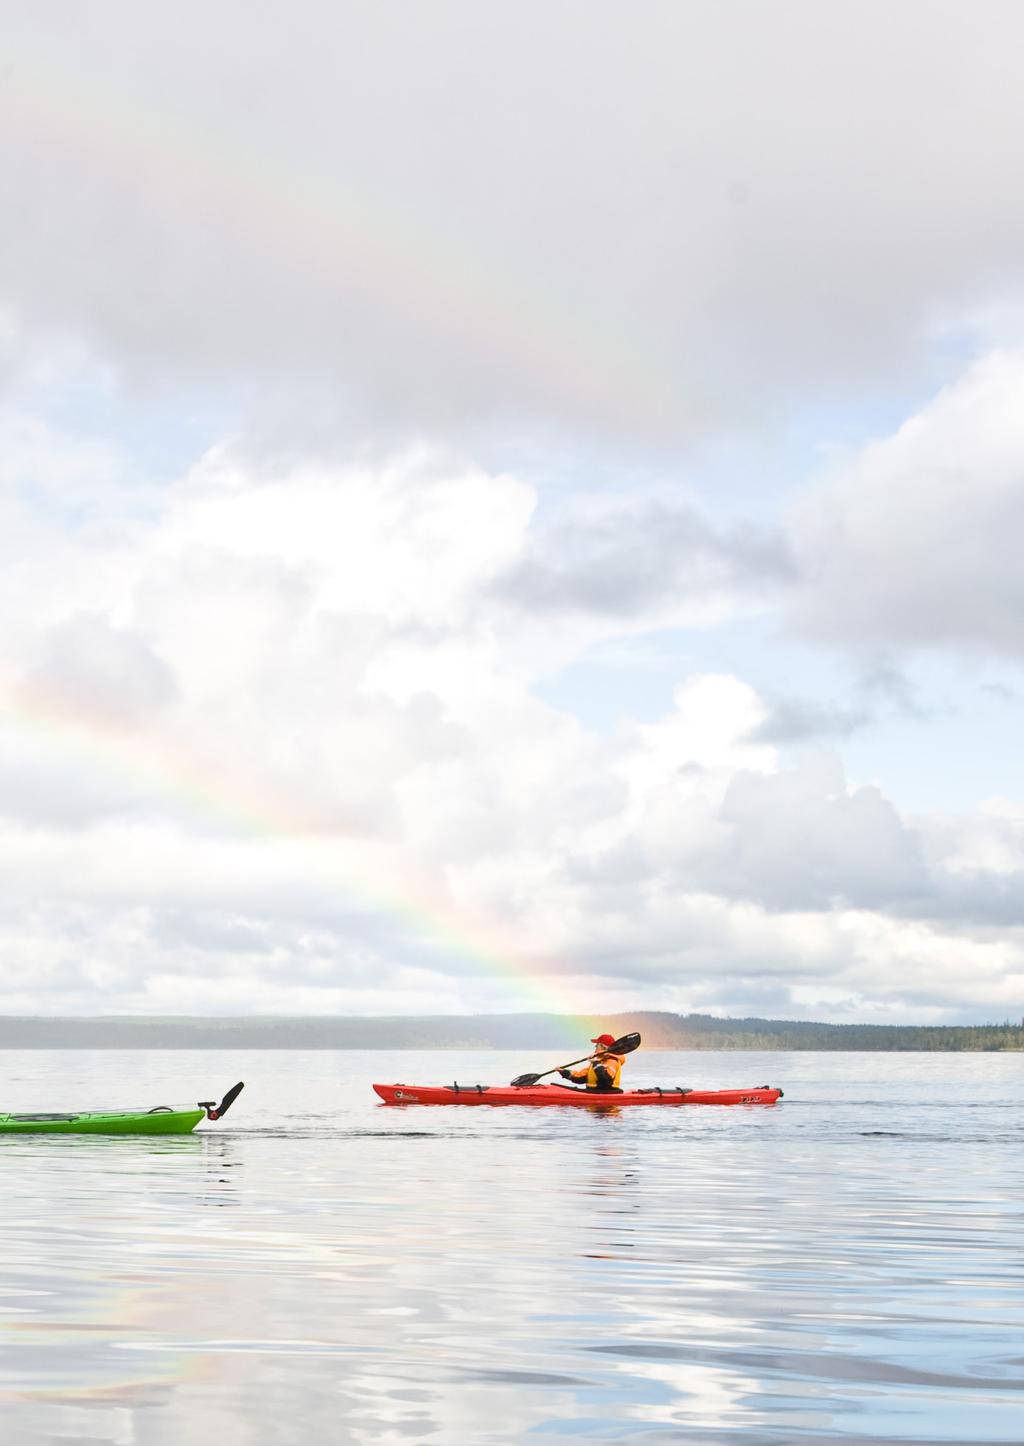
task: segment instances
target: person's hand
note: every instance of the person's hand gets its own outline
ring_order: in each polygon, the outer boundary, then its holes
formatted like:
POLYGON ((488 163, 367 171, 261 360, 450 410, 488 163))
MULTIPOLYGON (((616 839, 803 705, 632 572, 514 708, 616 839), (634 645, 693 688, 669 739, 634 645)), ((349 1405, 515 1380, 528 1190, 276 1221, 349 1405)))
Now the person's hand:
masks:
POLYGON ((572 1080, 572 1075, 570 1069, 562 1069, 558 1072, 563 1079, 572 1080))

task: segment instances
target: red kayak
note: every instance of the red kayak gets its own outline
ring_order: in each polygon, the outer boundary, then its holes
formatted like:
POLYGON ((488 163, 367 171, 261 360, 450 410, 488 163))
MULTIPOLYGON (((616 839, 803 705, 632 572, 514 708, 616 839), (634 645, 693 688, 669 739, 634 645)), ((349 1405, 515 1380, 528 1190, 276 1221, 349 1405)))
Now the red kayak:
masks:
POLYGON ((649 1105, 688 1105, 707 1104, 730 1105, 772 1105, 783 1096, 782 1089, 766 1086, 729 1090, 699 1090, 680 1087, 656 1087, 612 1093, 604 1093, 554 1084, 540 1084, 524 1087, 476 1085, 422 1086, 374 1083, 373 1089, 385 1104, 406 1105, 507 1105, 609 1107, 649 1105))

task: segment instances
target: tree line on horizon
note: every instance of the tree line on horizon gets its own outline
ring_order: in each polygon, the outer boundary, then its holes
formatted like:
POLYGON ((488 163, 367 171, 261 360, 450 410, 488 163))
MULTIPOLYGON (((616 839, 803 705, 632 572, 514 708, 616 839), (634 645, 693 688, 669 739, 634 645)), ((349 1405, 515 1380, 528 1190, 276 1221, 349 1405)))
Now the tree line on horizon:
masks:
POLYGON ((1024 1021, 970 1025, 892 1025, 739 1018, 649 1011, 609 1016, 573 1017, 539 1014, 410 1017, 306 1017, 290 1016, 208 1017, 111 1016, 88 1018, 0 1016, 0 1048, 39 1048, 352 1049, 576 1049, 594 1034, 608 1030, 617 1035, 639 1030, 648 1049, 839 1051, 1024 1051, 1024 1021))

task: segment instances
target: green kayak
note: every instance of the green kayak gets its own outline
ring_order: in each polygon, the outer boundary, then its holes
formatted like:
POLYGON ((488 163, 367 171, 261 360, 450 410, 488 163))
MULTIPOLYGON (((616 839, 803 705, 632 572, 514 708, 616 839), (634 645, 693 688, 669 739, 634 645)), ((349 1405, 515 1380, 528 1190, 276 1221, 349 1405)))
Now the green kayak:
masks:
POLYGON ((212 1101, 199 1102, 195 1107, 178 1109, 167 1106, 160 1106, 144 1109, 92 1112, 64 1112, 0 1114, 0 1134, 41 1133, 62 1133, 117 1135, 131 1134, 158 1135, 182 1135, 190 1133, 202 1119, 216 1120, 222 1118, 244 1086, 240 1082, 229 1090, 219 1105, 212 1101))

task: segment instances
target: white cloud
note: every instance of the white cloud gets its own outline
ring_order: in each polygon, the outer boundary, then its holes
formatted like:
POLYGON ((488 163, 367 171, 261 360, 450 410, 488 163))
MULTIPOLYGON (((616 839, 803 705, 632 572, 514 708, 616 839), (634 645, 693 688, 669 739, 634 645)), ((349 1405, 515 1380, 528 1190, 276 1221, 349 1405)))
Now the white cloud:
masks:
POLYGON ((793 568, 784 541, 774 532, 748 525, 716 528, 677 490, 646 496, 634 489, 626 495, 577 496, 530 540, 530 545, 499 580, 496 593, 522 610, 557 619, 578 616, 601 619, 603 626, 628 623, 649 628, 662 623, 708 625, 747 609, 755 611, 793 579, 793 568))
POLYGON ((909 0, 899 7, 793 0, 781 15, 753 0, 697 8, 656 0, 638 12, 601 0, 586 6, 490 5, 486 26, 470 0, 450 0, 394 18, 380 8, 306 0, 288 19, 230 0, 214 9, 186 2, 166 14, 113 2, 81 23, 23 7, 8 18, 0 160, 7 183, 3 295, 17 325, 90 340, 132 389, 232 378, 268 424, 322 413, 380 430, 530 415, 649 439, 767 421, 794 399, 901 378, 919 367, 937 325, 991 310, 992 298, 1020 286, 1024 197, 1016 184, 1024 105, 1013 60, 1024 38, 1020 8, 995 2, 976 11, 909 0))
MULTIPOLYGON (((496 587, 522 560, 554 545, 531 484, 436 451, 250 471, 237 453, 221 448, 138 510, 130 476, 109 485, 98 526, 39 503, 39 489, 8 491, 8 504, 32 523, 3 544, 21 582, 0 603, 9 644, 0 745, 0 953, 5 1006, 90 1011, 168 1008, 197 992, 210 1009, 362 1010, 653 1005, 721 1008, 771 987, 792 1010, 843 1013, 865 999, 894 1015, 1003 1007, 1011 999, 1024 954, 1014 888, 1021 869, 1020 824, 1012 807, 967 819, 904 819, 878 789, 849 783, 835 755, 812 755, 788 765, 761 736, 771 703, 727 672, 684 678, 665 717, 600 737, 535 699, 530 687, 555 661, 638 627, 645 605, 581 613, 574 598, 544 613, 496 587), (502 964, 545 980, 535 993, 497 983, 502 964)), ((689 617, 701 580, 677 600, 689 617)))
POLYGON ((107 618, 88 613, 77 613, 47 630, 40 641, 39 659, 29 678, 29 691, 52 696, 58 693, 65 708, 101 717, 112 713, 118 722, 129 723, 163 710, 177 698, 178 690, 173 671, 159 658, 139 631, 114 627, 107 618))
POLYGON ((945 649, 980 656, 1024 657, 1024 575, 1020 563, 1020 540, 1024 533, 1024 352, 996 352, 975 365, 890 436, 870 444, 836 478, 801 502, 793 524, 793 547, 803 580, 793 599, 793 618, 800 632, 817 641, 879 655, 900 649, 945 649))

